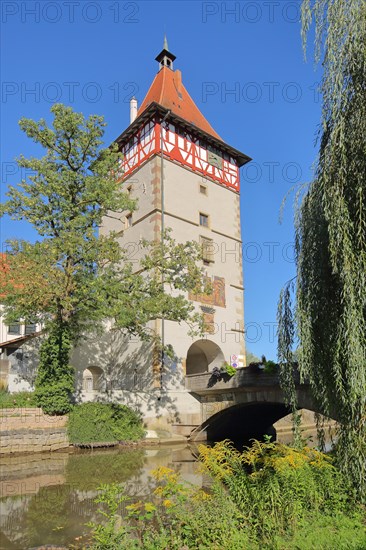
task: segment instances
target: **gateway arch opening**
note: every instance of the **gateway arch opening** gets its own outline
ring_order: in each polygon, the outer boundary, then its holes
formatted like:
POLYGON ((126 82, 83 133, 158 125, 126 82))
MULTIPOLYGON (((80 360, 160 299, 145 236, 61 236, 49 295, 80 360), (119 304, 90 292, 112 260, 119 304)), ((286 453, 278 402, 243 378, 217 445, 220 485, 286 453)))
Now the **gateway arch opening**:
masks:
POLYGON ((215 367, 220 368, 225 361, 225 358, 221 349, 219 346, 210 340, 202 339, 193 343, 188 350, 186 362, 186 374, 189 375, 203 373, 211 371, 215 367))

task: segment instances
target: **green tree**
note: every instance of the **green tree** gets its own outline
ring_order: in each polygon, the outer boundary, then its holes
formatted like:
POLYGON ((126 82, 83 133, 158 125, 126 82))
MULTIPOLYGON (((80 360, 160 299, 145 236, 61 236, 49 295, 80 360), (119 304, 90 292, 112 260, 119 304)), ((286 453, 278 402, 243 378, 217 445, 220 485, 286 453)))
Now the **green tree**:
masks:
POLYGON ((322 60, 323 72, 321 85, 322 101, 322 114, 319 135, 320 148, 316 166, 315 178, 304 195, 295 217, 297 277, 282 290, 279 306, 279 353, 284 383, 289 390, 289 401, 296 407, 294 387, 291 374, 286 365, 292 362, 292 347, 297 338, 300 342, 299 365, 301 376, 309 380, 314 399, 325 414, 339 420, 337 453, 339 465, 352 481, 361 499, 366 499, 366 248, 366 7, 364 0, 302 0, 302 30, 305 47, 308 34, 314 19, 315 25, 315 52, 317 61, 322 60))
POLYGON ((6 267, 3 271, 5 301, 9 319, 32 319, 44 324, 47 337, 42 345, 40 367, 36 382, 40 405, 44 405, 48 389, 52 386, 52 396, 56 395, 63 412, 71 392, 69 358, 71 347, 87 332, 108 318, 114 320, 114 326, 144 338, 151 338, 146 326, 147 321, 162 317, 195 326, 201 322, 192 305, 184 296, 183 291, 201 289, 202 271, 197 262, 200 258, 199 245, 193 242, 177 244, 167 232, 163 242, 139 242, 144 253, 137 271, 128 260, 126 251, 119 246, 116 231, 105 234, 97 232, 104 217, 121 219, 122 213, 136 208, 136 201, 132 201, 117 182, 119 177, 118 168, 121 156, 115 144, 108 148, 101 148, 105 125, 102 117, 94 115, 87 118, 67 107, 57 103, 50 109, 54 116, 52 128, 43 119, 38 122, 21 118, 20 126, 27 136, 45 149, 45 155, 40 158, 26 158, 22 155, 17 161, 20 167, 31 171, 31 175, 16 186, 10 186, 7 199, 1 206, 0 215, 8 214, 12 219, 26 221, 33 225, 41 238, 33 243, 22 240, 9 241, 10 250, 6 257, 6 267), (175 290, 174 296, 163 289, 175 290), (162 273, 164 273, 164 289, 162 283, 162 273))
POLYGON ((250 350, 246 349, 246 365, 248 365, 251 363, 253 363, 260 362, 260 358, 258 357, 253 353, 250 350))

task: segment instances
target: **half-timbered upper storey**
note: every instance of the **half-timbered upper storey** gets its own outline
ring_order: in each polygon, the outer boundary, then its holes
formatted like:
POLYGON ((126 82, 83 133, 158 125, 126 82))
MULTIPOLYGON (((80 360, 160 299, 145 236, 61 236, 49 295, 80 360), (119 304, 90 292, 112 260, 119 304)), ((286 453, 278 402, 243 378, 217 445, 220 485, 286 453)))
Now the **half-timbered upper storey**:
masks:
POLYGON ((165 42, 163 51, 156 58, 159 63, 159 70, 147 94, 130 125, 116 140, 123 154, 121 174, 124 179, 154 155, 163 152, 164 156, 239 193, 240 183, 239 168, 252 159, 224 142, 205 118, 189 95, 182 82, 181 72, 173 69, 174 55, 170 53, 165 42))

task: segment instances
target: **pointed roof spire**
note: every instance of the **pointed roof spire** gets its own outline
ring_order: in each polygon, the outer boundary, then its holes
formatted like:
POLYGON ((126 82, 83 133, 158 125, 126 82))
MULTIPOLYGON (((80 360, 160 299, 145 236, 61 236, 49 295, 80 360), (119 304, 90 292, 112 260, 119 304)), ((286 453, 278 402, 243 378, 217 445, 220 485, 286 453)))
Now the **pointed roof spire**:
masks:
POLYGON ((166 34, 164 34, 164 39, 163 48, 162 50, 155 59, 158 61, 159 65, 159 70, 164 67, 168 67, 169 69, 173 69, 173 63, 176 58, 176 56, 169 51, 167 39, 166 34))
MULTIPOLYGON (((195 126, 216 139, 222 141, 220 137, 205 118, 188 93, 182 82, 182 76, 179 70, 172 70, 171 66, 161 64, 160 70, 155 77, 153 82, 138 110, 137 116, 140 116, 152 104, 156 104, 171 111, 172 115, 178 116, 186 121, 191 125, 195 126)), ((163 54, 162 63, 166 59, 163 54)))

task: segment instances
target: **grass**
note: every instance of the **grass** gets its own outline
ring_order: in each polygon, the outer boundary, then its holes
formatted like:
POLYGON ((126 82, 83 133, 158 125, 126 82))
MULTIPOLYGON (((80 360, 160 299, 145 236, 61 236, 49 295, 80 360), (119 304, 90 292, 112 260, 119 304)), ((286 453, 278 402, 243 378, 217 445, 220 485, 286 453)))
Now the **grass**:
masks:
POLYGON ((25 391, 10 394, 6 389, 0 389, 0 408, 17 408, 32 407, 36 407, 34 393, 25 391))
POLYGON ((277 542, 279 549, 283 550, 287 549, 306 550, 366 550, 366 536, 365 532, 366 526, 361 515, 357 514, 349 516, 339 513, 331 516, 312 517, 311 514, 290 540, 279 538, 277 542))

